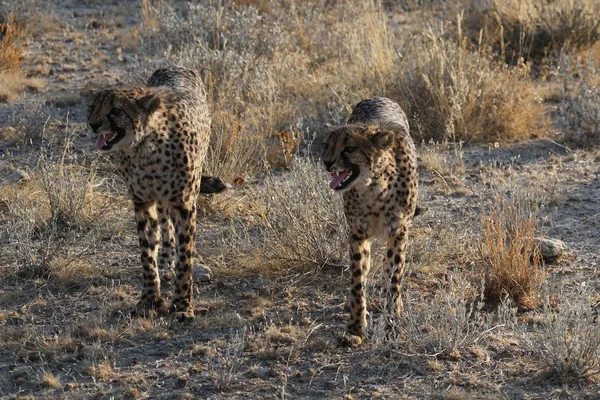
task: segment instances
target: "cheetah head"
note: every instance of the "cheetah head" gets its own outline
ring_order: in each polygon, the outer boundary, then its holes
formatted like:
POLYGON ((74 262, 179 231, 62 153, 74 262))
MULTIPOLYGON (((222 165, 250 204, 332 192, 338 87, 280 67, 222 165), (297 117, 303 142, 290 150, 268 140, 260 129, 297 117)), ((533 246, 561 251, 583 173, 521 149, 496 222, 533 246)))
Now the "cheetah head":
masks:
POLYGON ((322 157, 325 168, 331 175, 332 179, 329 186, 333 190, 341 192, 361 182, 364 184, 368 183, 382 153, 391 146, 394 140, 394 131, 373 126, 358 124, 351 124, 335 128, 326 133, 323 139, 322 157))
POLYGON ((108 152, 116 150, 123 150, 134 145, 140 141, 149 116, 157 110, 161 102, 157 95, 148 93, 138 89, 109 89, 98 92, 94 95, 89 105, 88 123, 95 135, 97 149, 108 152))

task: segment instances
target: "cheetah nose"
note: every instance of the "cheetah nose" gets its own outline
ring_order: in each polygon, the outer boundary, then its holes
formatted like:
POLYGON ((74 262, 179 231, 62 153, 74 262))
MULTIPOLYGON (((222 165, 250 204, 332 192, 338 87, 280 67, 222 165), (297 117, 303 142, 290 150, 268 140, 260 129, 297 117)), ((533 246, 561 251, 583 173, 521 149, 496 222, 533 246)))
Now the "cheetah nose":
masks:
POLYGON ((100 128, 101 124, 102 123, 96 122, 89 122, 89 125, 91 129, 95 132, 100 128))
POLYGON ((333 162, 325 160, 323 160, 323 162, 327 170, 329 171, 333 164, 333 162))

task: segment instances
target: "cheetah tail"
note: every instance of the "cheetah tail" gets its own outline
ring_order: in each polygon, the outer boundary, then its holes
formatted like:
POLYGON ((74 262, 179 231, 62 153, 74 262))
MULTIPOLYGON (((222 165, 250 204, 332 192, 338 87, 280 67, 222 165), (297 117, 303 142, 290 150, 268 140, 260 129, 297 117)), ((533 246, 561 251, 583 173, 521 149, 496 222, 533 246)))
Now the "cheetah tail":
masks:
POLYGON ((417 204, 414 215, 412 216, 417 216, 422 214, 426 212, 428 209, 428 207, 424 206, 418 206, 417 204))
POLYGON ((205 176, 201 176, 200 193, 205 194, 213 194, 222 192, 230 186, 225 183, 218 177, 205 176))

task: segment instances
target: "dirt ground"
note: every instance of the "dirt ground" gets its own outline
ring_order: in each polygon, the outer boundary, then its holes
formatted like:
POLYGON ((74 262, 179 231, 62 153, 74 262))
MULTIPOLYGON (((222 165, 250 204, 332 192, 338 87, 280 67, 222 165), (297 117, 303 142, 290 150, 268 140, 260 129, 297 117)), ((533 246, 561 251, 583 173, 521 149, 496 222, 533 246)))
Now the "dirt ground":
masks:
MULTIPOLYGON (((420 203, 429 209, 415 219, 411 235, 406 282, 406 335, 393 344, 377 337, 379 283, 374 278, 368 287, 372 315, 369 339, 359 348, 342 348, 337 341, 346 325, 347 264, 327 265, 311 270, 261 274, 258 267, 231 267, 225 247, 234 231, 231 214, 223 212, 223 204, 239 206, 264 186, 262 177, 252 177, 249 184, 201 201, 197 247, 204 263, 212 269, 211 282, 198 284, 195 299, 198 316, 191 324, 181 324, 167 317, 136 319, 129 314, 141 290, 139 258, 132 210, 117 179, 112 177, 109 163, 92 152, 93 140, 85 124, 87 94, 96 87, 139 81, 147 71, 139 49, 143 40, 139 2, 59 0, 48 2, 31 1, 19 8, 21 15, 35 21, 23 42, 27 76, 45 81, 43 87, 26 89, 21 100, 0 104, 0 154, 2 191, 26 190, 29 180, 12 183, 8 177, 18 169, 32 175, 41 158, 40 149, 55 146, 48 157, 55 161, 69 139, 68 164, 88 166, 100 162, 98 181, 109 186, 95 210, 102 225, 93 231, 65 229, 48 240, 48 246, 59 249, 48 263, 61 266, 60 272, 19 271, 10 230, 15 228, 9 217, 1 218, 0 275, 0 398, 164 398, 257 399, 261 398, 512 399, 600 399, 598 376, 582 380, 569 380, 551 369, 553 347, 544 342, 562 331, 547 321, 548 307, 526 310, 508 304, 471 310, 458 276, 477 267, 473 262, 481 217, 497 202, 497 194, 538 204, 539 236, 562 240, 569 250, 555 262, 546 266, 547 279, 542 291, 549 304, 585 302, 590 310, 600 299, 600 151, 571 149, 554 137, 522 141, 509 146, 493 144, 462 146, 421 144, 420 203), (23 143, 11 136, 11 126, 30 123, 45 126, 40 142, 23 143), (444 336, 455 341, 454 351, 446 351, 444 336)), ((0 208, 5 215, 10 204, 3 199, 0 208)), ((28 198, 34 202, 38 195, 32 188, 28 198)), ((547 102, 548 113, 555 106, 547 102)))

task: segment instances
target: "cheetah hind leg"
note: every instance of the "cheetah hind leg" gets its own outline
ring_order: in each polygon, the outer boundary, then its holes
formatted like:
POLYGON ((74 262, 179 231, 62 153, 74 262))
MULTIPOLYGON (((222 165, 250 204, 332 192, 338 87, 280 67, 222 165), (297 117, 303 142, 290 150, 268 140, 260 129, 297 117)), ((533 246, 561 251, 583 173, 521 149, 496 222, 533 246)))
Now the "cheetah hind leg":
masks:
POLYGON ((162 283, 169 283, 173 280, 175 272, 174 271, 175 247, 174 230, 172 222, 167 210, 166 207, 159 207, 158 212, 160 216, 161 224, 161 249, 158 261, 158 265, 160 277, 162 283))
POLYGON ((387 238, 387 253, 384 261, 385 269, 385 289, 386 295, 384 299, 384 316, 386 319, 386 339, 394 341, 402 334, 399 319, 402 313, 403 307, 401 292, 401 285, 405 271, 406 259, 406 250, 408 239, 408 223, 400 224, 400 228, 387 238))
POLYGON ((194 319, 194 311, 192 305, 193 282, 192 277, 192 271, 193 255, 195 254, 196 204, 192 202, 187 204, 183 203, 176 205, 171 208, 175 230, 176 252, 176 271, 173 302, 170 310, 177 315, 177 319, 183 322, 188 322, 194 319))

